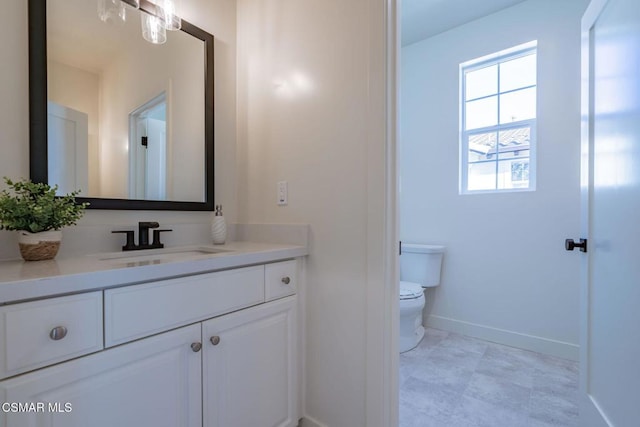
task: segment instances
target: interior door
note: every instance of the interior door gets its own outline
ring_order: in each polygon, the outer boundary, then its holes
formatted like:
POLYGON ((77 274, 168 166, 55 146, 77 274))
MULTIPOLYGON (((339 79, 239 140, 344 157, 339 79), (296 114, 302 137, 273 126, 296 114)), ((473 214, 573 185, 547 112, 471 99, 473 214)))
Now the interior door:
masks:
POLYGON ((65 194, 77 190, 81 190, 81 195, 86 196, 89 189, 88 176, 88 114, 48 101, 48 141, 47 145, 48 171, 48 182, 59 186, 58 194, 65 194))
POLYGON ((580 426, 637 426, 640 421, 640 402, 637 391, 640 382, 640 253, 637 248, 640 235, 640 2, 636 0, 592 0, 583 18, 582 105, 583 126, 582 159, 582 231, 588 239, 588 252, 584 255, 582 283, 581 356, 580 372, 581 386, 580 426))

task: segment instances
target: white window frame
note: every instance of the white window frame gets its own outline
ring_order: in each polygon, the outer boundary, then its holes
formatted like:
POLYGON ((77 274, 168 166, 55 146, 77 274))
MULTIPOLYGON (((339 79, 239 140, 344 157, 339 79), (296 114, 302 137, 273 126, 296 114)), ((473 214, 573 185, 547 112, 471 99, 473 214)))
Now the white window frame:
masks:
MULTIPOLYGON (((535 191, 536 187, 537 122, 538 113, 536 101, 536 118, 492 126, 466 130, 466 82, 465 73, 529 55, 533 52, 537 55, 537 41, 533 41, 497 53, 460 64, 460 165, 459 190, 460 194, 474 194, 535 191), (481 190, 468 190, 469 149, 468 142, 471 136, 479 134, 492 133, 521 127, 529 127, 530 131, 529 156, 529 187, 517 188, 500 188, 481 190)), ((500 75, 498 70, 498 82, 497 92, 485 97, 498 96, 497 117, 500 117, 500 95, 535 87, 537 100, 538 96, 538 83, 537 72, 535 85, 526 86, 504 92, 500 92, 500 75)), ((495 159, 487 160, 486 163, 496 163, 496 180, 498 179, 499 151, 497 148, 495 159)), ((482 99, 486 97, 473 98, 473 100, 482 99)))

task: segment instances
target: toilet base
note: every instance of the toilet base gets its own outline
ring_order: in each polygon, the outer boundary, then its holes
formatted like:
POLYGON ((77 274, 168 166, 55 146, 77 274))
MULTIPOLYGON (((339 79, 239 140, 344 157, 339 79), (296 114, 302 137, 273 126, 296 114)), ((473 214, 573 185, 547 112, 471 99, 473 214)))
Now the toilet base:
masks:
POLYGON ((413 349, 420 343, 425 334, 425 330, 423 326, 420 326, 414 330, 414 333, 408 336, 399 336, 399 343, 400 353, 403 353, 413 349))

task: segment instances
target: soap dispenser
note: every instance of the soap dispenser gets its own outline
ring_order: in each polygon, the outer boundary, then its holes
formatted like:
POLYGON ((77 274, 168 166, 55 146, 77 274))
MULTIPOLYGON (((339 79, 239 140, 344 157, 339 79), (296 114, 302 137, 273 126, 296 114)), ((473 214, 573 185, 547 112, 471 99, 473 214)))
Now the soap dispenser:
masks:
POLYGON ((227 228, 225 219, 223 215, 222 209, 222 205, 216 205, 215 208, 215 214, 214 214, 211 226, 211 233, 213 244, 224 244, 226 240, 227 228))

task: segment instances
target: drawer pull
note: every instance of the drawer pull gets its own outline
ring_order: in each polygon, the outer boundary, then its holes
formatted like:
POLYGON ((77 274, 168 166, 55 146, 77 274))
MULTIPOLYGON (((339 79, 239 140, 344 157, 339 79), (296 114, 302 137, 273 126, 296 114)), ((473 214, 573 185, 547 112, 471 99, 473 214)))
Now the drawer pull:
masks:
POLYGON ((68 331, 66 327, 62 326, 57 326, 50 331, 49 335, 51 339, 55 341, 63 339, 67 334, 68 331))
POLYGON ((287 275, 286 277, 283 277, 281 281, 286 285, 288 285, 290 283, 290 279, 287 275))
POLYGON ((191 344, 191 348, 193 352, 199 352, 201 350, 202 346, 203 345, 199 342, 195 342, 191 344))
POLYGON ((210 342, 213 344, 211 345, 218 345, 220 342, 220 337, 218 336, 213 336, 210 338, 210 342))

